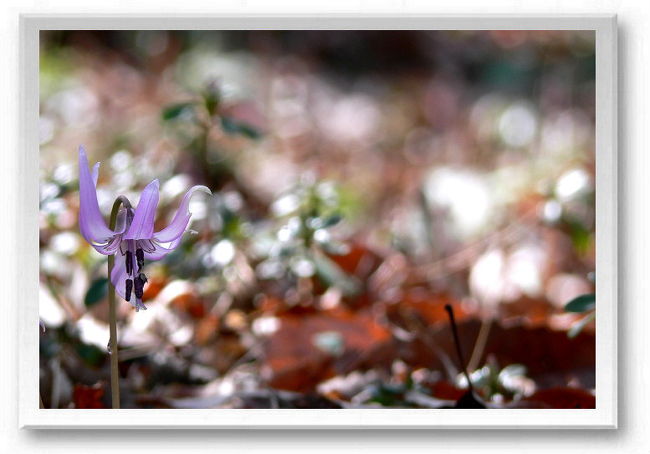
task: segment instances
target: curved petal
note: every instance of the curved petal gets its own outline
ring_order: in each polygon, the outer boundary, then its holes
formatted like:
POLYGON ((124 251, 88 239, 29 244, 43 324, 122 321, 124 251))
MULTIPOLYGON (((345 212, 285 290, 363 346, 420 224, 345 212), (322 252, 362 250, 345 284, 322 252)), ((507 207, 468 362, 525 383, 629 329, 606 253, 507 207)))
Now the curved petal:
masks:
POLYGON ((126 271, 125 258, 126 257, 119 253, 114 255, 115 259, 114 266, 112 270, 110 279, 112 284, 115 288, 117 294, 119 294, 121 298, 125 299, 126 281, 127 275, 126 271))
POLYGON ((99 209, 94 179, 89 170, 88 160, 83 146, 79 146, 79 195, 80 199, 79 220, 79 227, 82 235, 92 246, 96 243, 104 243, 115 233, 109 229, 99 209))
POLYGON ((97 186, 98 177, 100 165, 102 163, 98 162, 93 166, 92 175, 93 182, 95 187, 97 186))
POLYGON ((154 180, 145 187, 142 193, 132 221, 128 230, 123 239, 151 239, 153 236, 154 222, 155 214, 159 198, 159 184, 158 179, 154 180))
POLYGON ((122 207, 118 212, 116 219, 114 235, 118 235, 122 234, 125 232, 127 225, 127 209, 122 207))
POLYGON ((121 237, 120 235, 115 235, 106 243, 101 245, 97 245, 93 244, 92 246, 99 252, 104 255, 113 255, 117 253, 120 249, 121 237))
POLYGON ((161 259, 178 247, 182 239, 182 236, 179 236, 178 238, 164 246, 154 242, 154 251, 150 252, 144 252, 145 259, 152 261, 156 261, 161 259))
POLYGON ((165 228, 158 232, 153 236, 154 240, 160 243, 169 243, 179 238, 183 234, 186 229, 191 217, 191 214, 188 209, 191 197, 195 191, 199 190, 211 195, 210 189, 205 186, 194 186, 189 189, 183 198, 179 207, 171 223, 165 228))

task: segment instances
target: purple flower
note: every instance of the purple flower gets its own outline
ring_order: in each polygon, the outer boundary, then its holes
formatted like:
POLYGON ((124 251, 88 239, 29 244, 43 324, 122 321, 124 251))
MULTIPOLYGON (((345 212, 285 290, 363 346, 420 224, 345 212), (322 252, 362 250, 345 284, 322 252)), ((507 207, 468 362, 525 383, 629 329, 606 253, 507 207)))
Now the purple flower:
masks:
POLYGON ((115 256, 115 262, 110 278, 118 294, 131 304, 137 310, 146 308, 142 302, 143 289, 147 279, 143 271, 145 260, 159 260, 172 251, 180 244, 183 234, 186 230, 191 217, 188 207, 192 194, 198 190, 211 194, 210 190, 204 186, 194 186, 187 191, 180 204, 179 208, 170 224, 159 232, 154 232, 154 219, 159 197, 159 183, 157 179, 148 184, 142 192, 137 206, 135 210, 129 206, 121 209, 117 217, 116 227, 114 231, 107 226, 98 206, 96 187, 100 163, 95 163, 91 174, 87 157, 84 148, 79 146, 79 188, 80 198, 79 227, 82 235, 100 254, 115 256))

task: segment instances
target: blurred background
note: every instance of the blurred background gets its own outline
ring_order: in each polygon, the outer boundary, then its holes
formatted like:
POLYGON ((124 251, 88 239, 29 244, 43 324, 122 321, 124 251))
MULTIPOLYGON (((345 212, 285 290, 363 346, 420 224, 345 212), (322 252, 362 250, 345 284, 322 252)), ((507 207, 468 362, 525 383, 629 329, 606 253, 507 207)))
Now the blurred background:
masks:
POLYGON ((100 207, 107 218, 114 199, 124 193, 134 205, 142 188, 155 177, 162 181, 156 231, 170 221, 185 191, 194 184, 208 185, 214 196, 195 195, 191 204, 192 222, 180 248, 161 261, 147 264, 146 311, 136 313, 125 301, 119 301, 119 336, 123 408, 338 408, 397 407, 438 408, 453 405, 466 389, 444 305, 452 304, 471 379, 481 398, 494 407, 577 408, 594 407, 595 353, 593 314, 564 308, 573 298, 594 292, 594 182, 595 56, 593 31, 50 31, 40 33, 40 317, 46 328, 40 339, 41 398, 47 408, 99 408, 110 407, 106 260, 79 235, 77 147, 84 144, 91 163, 102 161, 97 189, 100 207))

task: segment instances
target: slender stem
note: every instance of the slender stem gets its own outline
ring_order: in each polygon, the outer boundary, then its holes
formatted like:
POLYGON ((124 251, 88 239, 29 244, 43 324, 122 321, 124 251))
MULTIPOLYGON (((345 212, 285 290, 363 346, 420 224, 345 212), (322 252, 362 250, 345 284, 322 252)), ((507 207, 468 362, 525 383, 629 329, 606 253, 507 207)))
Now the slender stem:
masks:
POLYGON ((453 309, 450 304, 446 304, 445 309, 447 312, 449 317, 453 335, 457 354, 463 372, 468 383, 468 387, 470 391, 473 391, 473 386, 469 375, 467 369, 460 344, 459 336, 457 331, 457 327, 454 316, 453 309))
POLYGON ((481 358, 482 358, 487 342, 490 332, 492 324, 494 320, 493 316, 489 316, 489 318, 483 320, 471 355, 467 365, 468 370, 475 370, 478 366, 481 358))
MULTIPOLYGON (((112 409, 120 409, 119 370, 119 364, 117 338, 117 313, 115 289, 110 279, 114 265, 115 258, 112 254, 108 258, 108 288, 109 310, 110 339, 109 339, 111 379, 111 387, 112 409)), ((117 218, 121 205, 128 209, 131 208, 130 202, 124 196, 120 196, 115 201, 113 205, 109 225, 111 230, 115 229, 117 218)))

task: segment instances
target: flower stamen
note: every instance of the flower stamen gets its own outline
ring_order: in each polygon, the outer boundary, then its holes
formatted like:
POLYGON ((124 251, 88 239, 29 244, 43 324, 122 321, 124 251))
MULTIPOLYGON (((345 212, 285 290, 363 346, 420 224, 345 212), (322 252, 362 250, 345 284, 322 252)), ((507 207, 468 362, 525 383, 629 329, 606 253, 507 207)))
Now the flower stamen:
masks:
POLYGON ((133 273, 133 256, 132 252, 127 250, 126 253, 125 266, 126 264, 126 271, 127 275, 132 275, 133 273))
POLYGON ((138 268, 138 271, 140 271, 144 265, 144 252, 142 248, 138 248, 137 250, 136 248, 136 256, 138 268))
POLYGON ((130 302, 132 290, 133 288, 133 280, 129 279, 126 280, 125 298, 127 302, 130 302))
POLYGON ((134 280, 135 294, 138 299, 141 299, 143 296, 143 289, 145 281, 142 278, 143 274, 139 274, 134 280))

